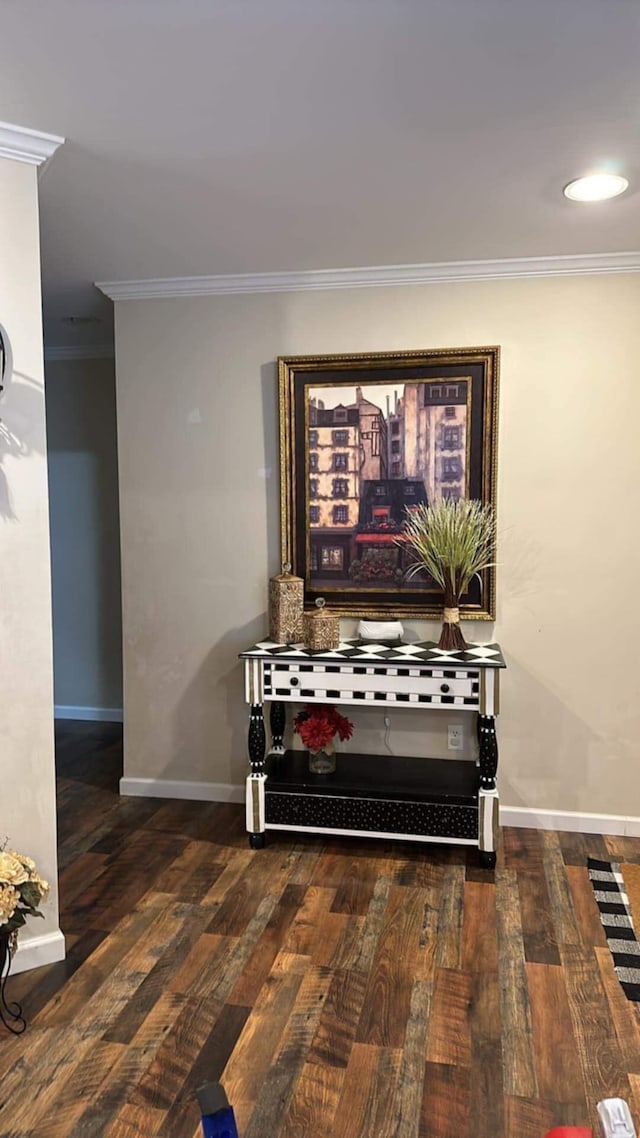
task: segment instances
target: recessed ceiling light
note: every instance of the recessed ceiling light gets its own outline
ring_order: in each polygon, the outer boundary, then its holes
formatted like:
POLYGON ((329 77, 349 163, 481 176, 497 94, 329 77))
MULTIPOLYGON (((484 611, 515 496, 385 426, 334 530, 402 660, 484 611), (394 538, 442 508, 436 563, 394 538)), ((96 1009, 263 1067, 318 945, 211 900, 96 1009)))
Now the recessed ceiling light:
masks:
POLYGON ((589 202, 600 201, 612 198, 621 194, 627 189, 629 184, 628 179, 620 175, 605 173, 598 173, 570 181, 564 188, 564 195, 572 201, 589 202))

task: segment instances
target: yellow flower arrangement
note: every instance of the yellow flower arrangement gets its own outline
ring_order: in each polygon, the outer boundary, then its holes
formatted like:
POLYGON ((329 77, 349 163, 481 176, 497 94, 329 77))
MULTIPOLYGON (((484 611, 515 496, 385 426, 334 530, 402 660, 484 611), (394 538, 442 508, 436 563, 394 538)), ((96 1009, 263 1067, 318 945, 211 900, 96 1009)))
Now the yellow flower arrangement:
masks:
POLYGON ((6 1001, 5 986, 10 971, 12 958, 16 952, 19 929, 25 925, 29 916, 43 917, 38 907, 50 891, 48 885, 37 872, 35 862, 30 858, 6 847, 6 839, 0 846, 0 1020, 8 1030, 17 1035, 21 1034, 26 1028, 26 1022, 19 1004, 6 1001))
POLYGON ((27 916, 43 916, 38 907, 48 894, 49 886, 38 874, 33 860, 15 851, 2 848, 0 852, 0 936, 8 936, 14 939, 18 929, 26 923, 27 916))
POLYGON ((11 851, 0 852, 0 881, 6 884, 17 885, 29 880, 28 870, 24 865, 11 851))
POLYGON ((20 895, 17 890, 11 885, 0 884, 0 925, 6 924, 13 915, 20 899, 20 895))

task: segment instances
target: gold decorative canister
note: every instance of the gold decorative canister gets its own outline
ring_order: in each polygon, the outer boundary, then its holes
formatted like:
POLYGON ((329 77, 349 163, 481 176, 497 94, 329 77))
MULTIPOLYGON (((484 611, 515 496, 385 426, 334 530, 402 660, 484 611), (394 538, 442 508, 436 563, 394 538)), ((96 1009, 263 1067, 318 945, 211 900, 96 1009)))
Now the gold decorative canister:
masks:
POLYGON ((291 574, 291 563, 285 563, 282 568, 282 572, 269 580, 269 635, 271 640, 279 644, 297 643, 302 641, 303 631, 304 585, 303 579, 291 574))
POLYGON ((304 613, 304 645, 313 650, 326 650, 338 648, 340 641, 339 618, 325 608, 325 598, 319 597, 316 601, 316 610, 304 613))

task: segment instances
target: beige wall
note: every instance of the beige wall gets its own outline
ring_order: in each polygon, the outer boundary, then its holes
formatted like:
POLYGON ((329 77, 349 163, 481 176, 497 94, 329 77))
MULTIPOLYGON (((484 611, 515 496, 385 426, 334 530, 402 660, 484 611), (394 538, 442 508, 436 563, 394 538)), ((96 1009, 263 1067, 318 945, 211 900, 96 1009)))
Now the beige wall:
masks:
MULTIPOLYGON (((640 816, 638 619, 640 459, 636 440, 640 421, 640 276, 589 277, 121 303, 117 305, 117 364, 124 607, 126 776, 241 784, 245 771, 245 712, 237 653, 266 632, 267 576, 278 568, 279 537, 276 372, 277 354, 372 351, 498 344, 502 346, 499 482, 500 561, 497 623, 467 623, 470 639, 500 639, 510 665, 503 684, 500 783, 503 804, 640 816)), ((447 753, 444 728, 452 718, 398 712, 393 713, 391 743, 397 753, 447 753)), ((380 711, 357 714, 357 748, 382 750, 380 711)), ((408 626, 411 632, 434 633, 436 626, 408 626)))
POLYGON ((46 361, 46 398, 52 569, 55 701, 57 713, 73 717, 81 709, 96 709, 96 716, 122 708, 122 671, 120 568, 114 359, 79 359, 46 361))
POLYGON ((22 949, 33 938, 49 937, 46 959, 58 959, 63 951, 63 939, 58 935, 55 794, 49 539, 36 168, 0 158, 0 318, 11 339, 14 356, 14 376, 0 400, 0 748, 0 842, 8 836, 10 846, 35 858, 41 874, 53 884, 51 899, 44 905, 45 921, 30 921, 20 936, 21 951, 16 962, 19 968, 22 949))

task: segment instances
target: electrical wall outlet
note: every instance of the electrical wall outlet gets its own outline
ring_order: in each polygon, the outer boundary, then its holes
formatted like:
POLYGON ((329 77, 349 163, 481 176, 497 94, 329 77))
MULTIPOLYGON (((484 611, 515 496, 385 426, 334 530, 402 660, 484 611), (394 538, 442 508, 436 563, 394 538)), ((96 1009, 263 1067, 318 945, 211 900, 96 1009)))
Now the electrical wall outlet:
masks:
POLYGON ((462 725, 456 725, 448 724, 448 750, 459 750, 463 749, 463 744, 464 730, 462 725))

